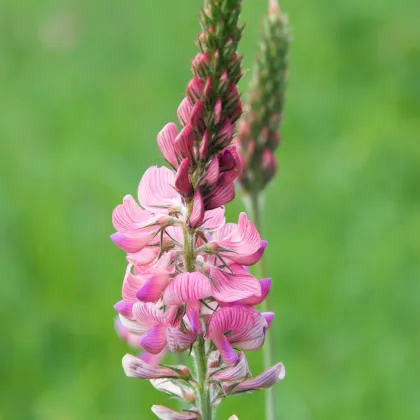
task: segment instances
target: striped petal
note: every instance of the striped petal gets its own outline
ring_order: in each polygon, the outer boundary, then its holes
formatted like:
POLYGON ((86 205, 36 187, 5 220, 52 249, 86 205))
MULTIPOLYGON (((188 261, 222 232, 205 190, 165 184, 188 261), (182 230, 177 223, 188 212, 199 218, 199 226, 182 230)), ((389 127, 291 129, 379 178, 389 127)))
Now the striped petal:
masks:
POLYGON ((158 133, 157 140, 158 146, 162 153, 164 158, 176 169, 178 166, 175 154, 175 149, 174 145, 175 139, 178 134, 177 126, 173 123, 169 123, 158 133))
POLYGON ((151 211, 155 211, 164 207, 169 208, 180 205, 180 197, 173 187, 175 183, 175 175, 172 171, 165 167, 160 167, 152 166, 146 171, 141 180, 138 189, 138 198, 141 205, 145 208, 151 211))
POLYGON ((285 369, 283 363, 279 363, 274 366, 268 369, 260 375, 254 378, 242 382, 232 389, 227 391, 231 394, 233 394, 268 388, 281 380, 285 378, 285 369))
POLYGON ((238 302, 244 305, 253 306, 255 306, 261 303, 265 300, 268 295, 271 288, 272 283, 272 279, 270 278, 266 278, 261 280, 260 281, 261 293, 258 297, 258 295, 253 295, 247 298, 243 299, 238 302))
POLYGON ((225 209, 223 206, 218 208, 211 210, 206 211, 204 215, 204 221, 201 227, 209 231, 215 231, 222 228, 225 224, 225 209))
POLYGON ((140 343, 143 348, 149 353, 154 354, 159 354, 166 346, 166 327, 162 325, 156 325, 148 332, 141 338, 140 343))
POLYGON ((171 352, 181 352, 186 350, 196 341, 197 336, 193 331, 183 332, 176 328, 167 328, 167 341, 168 347, 171 352))
POLYGON ((127 354, 122 358, 122 363, 125 374, 129 377, 134 377, 140 379, 172 378, 177 378, 181 376, 178 373, 168 368, 160 368, 154 367, 139 358, 129 354, 127 354))
POLYGON ((156 302, 161 296, 168 283, 170 275, 169 271, 159 271, 155 270, 148 274, 143 275, 146 279, 145 283, 137 290, 136 295, 137 299, 144 302, 156 302))
POLYGON ((252 275, 241 266, 238 264, 232 264, 227 268, 223 268, 219 269, 213 266, 210 269, 210 273, 215 285, 212 295, 220 302, 233 302, 253 296, 261 296, 261 289, 260 282, 252 275))
POLYGON ((163 295, 163 301, 165 305, 170 306, 179 305, 192 300, 199 300, 211 296, 212 292, 212 287, 208 278, 199 272, 195 272, 191 273, 182 273, 176 276, 168 285, 163 295))
POLYGON ((224 369, 216 371, 216 373, 212 374, 210 378, 212 381, 229 382, 241 381, 250 376, 250 372, 248 367, 248 363, 244 353, 240 353, 239 356, 238 361, 236 365, 231 367, 228 367, 224 369))
POLYGON ((178 108, 177 113, 180 123, 183 127, 189 124, 190 123, 193 107, 188 99, 189 98, 184 98, 178 108))
POLYGON ((168 408, 164 406, 157 405, 153 405, 155 406, 152 406, 152 412, 161 420, 193 420, 198 419, 198 415, 191 413, 183 413, 177 412, 168 408))
POLYGON ((194 194, 193 206, 193 210, 190 217, 190 223, 192 227, 195 227, 199 226, 203 223, 205 216, 205 211, 203 198, 201 194, 199 189, 197 189, 194 194))

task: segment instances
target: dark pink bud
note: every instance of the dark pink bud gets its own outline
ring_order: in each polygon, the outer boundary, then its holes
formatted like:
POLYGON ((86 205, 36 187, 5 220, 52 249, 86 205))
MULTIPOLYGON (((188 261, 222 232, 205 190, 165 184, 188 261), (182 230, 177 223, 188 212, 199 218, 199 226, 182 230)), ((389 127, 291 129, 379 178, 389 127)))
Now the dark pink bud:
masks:
POLYGON ((191 125, 194 131, 200 134, 204 132, 205 128, 203 116, 204 116, 204 106, 202 100, 198 100, 195 104, 192 111, 191 116, 191 125))
POLYGON ((234 185, 230 178, 226 173, 220 177, 218 182, 212 190, 211 193, 211 197, 208 202, 206 206, 206 210, 214 209, 222 206, 228 203, 233 200, 235 196, 235 192, 234 185))
POLYGON ((235 147, 230 147, 224 151, 224 158, 228 161, 225 163, 226 173, 230 178, 231 181, 233 181, 239 176, 242 171, 242 163, 243 159, 242 158, 235 147), (232 158, 234 162, 230 162, 232 158))
POLYGON ((191 116, 193 108, 193 107, 188 99, 189 98, 184 98, 179 107, 178 108, 177 112, 178 118, 182 126, 185 126, 190 123, 191 116))
POLYGON ((209 97, 211 95, 213 88, 213 80, 211 76, 209 76, 205 84, 204 89, 204 95, 205 97, 209 97))
POLYGON ((265 146, 267 143, 267 142, 269 135, 269 129, 266 125, 264 128, 263 126, 260 132, 260 136, 259 134, 258 140, 260 144, 265 146))
POLYGON ((233 123, 234 122, 235 122, 241 117, 242 113, 242 104, 240 100, 239 99, 233 111, 230 116, 233 123))
POLYGON ((203 222, 204 220, 205 210, 204 205, 203 198, 199 190, 200 189, 197 189, 194 194, 193 206, 193 210, 190 217, 190 223, 193 228, 200 226, 203 222))
POLYGON ((202 161, 206 161, 207 160, 209 145, 209 133, 207 129, 203 137, 199 147, 199 152, 200 158, 202 161))
POLYGON ((229 83, 229 79, 228 74, 226 70, 224 70, 221 75, 219 81, 219 91, 221 95, 224 95, 226 92, 228 88, 229 83))
POLYGON ((236 106, 236 103, 239 99, 239 93, 237 87, 235 83, 232 83, 229 88, 226 99, 226 107, 231 107, 236 106))
POLYGON ((190 82, 188 85, 187 90, 187 96, 191 104, 195 104, 195 102, 201 98, 203 93, 203 83, 199 77, 195 76, 190 82))
POLYGON ((277 167, 277 163, 275 157, 272 152, 268 149, 263 150, 262 159, 262 168, 264 176, 267 181, 271 179, 274 175, 276 173, 277 167))
POLYGON ((236 161, 230 149, 225 149, 218 155, 219 159, 219 163, 220 169, 222 172, 226 172, 231 170, 234 169, 235 165, 236 165, 236 161))
POLYGON ((197 76, 204 78, 208 73, 209 66, 210 62, 210 58, 208 53, 200 53, 202 54, 197 54, 195 58, 193 59, 192 64, 193 73, 197 76))
POLYGON ((219 98, 216 103, 214 110, 214 122, 215 124, 219 124, 221 120, 222 112, 222 103, 220 98, 219 98))
POLYGON ((182 196, 186 197, 192 195, 193 189, 189 179, 189 175, 188 173, 190 164, 190 160, 186 157, 181 163, 177 171, 175 179, 175 185, 176 189, 182 196))
POLYGON ((231 143, 235 128, 235 125, 230 123, 229 119, 226 118, 222 124, 222 126, 215 138, 215 143, 222 148, 225 147, 231 143))
POLYGON ((191 125, 186 125, 178 135, 175 140, 175 144, 174 146, 176 155, 181 159, 186 158, 192 156, 194 140, 194 134, 191 125))
POLYGON ((220 172, 219 169, 219 159, 216 155, 216 157, 213 157, 207 169, 205 178, 204 179, 204 184, 207 184, 207 186, 213 186, 218 181, 220 172))

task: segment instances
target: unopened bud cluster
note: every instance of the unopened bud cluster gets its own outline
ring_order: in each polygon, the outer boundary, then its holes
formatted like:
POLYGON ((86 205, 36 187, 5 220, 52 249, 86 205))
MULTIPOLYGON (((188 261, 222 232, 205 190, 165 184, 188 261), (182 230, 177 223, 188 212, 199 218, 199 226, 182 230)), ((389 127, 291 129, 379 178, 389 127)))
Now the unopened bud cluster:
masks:
POLYGON ((273 177, 277 170, 277 162, 274 153, 279 144, 280 139, 278 130, 281 124, 287 71, 287 54, 290 37, 290 31, 287 21, 287 17, 281 10, 276 0, 270 0, 268 12, 263 20, 262 37, 258 54, 256 58, 252 79, 250 83, 248 99, 235 143, 241 156, 243 165, 240 177, 240 182, 246 193, 259 193, 273 177))

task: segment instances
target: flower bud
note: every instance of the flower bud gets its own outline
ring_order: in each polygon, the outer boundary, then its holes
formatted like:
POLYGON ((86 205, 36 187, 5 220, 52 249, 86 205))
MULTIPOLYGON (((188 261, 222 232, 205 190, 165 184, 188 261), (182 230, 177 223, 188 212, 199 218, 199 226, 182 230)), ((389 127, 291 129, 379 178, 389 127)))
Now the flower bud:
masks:
POLYGON ((187 88, 187 92, 186 96, 187 96, 191 104, 195 104, 196 101, 200 99, 203 93, 203 83, 199 77, 195 76, 189 83, 187 88))

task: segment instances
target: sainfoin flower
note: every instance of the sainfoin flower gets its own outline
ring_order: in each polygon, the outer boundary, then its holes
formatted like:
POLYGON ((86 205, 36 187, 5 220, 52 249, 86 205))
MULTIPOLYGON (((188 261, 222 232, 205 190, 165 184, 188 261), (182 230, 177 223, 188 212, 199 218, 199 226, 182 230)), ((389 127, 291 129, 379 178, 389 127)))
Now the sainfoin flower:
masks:
POLYGON ((241 0, 228 0, 223 8, 218 0, 209 0, 210 7, 203 12, 203 32, 196 43, 200 51, 192 65, 194 76, 178 109, 179 128, 173 123, 168 124, 158 133, 157 142, 168 167, 151 166, 144 174, 139 183, 136 197, 127 194, 113 212, 112 220, 115 231, 111 240, 126 253, 127 267, 123 279, 121 299, 115 306, 118 316, 116 327, 118 333, 131 347, 143 350, 139 356, 128 354, 123 358, 123 367, 127 376, 151 381, 155 388, 189 403, 191 408, 181 413, 162 406, 153 406, 152 410, 159 419, 193 419, 210 420, 217 405, 228 395, 265 388, 283 378, 277 365, 253 379, 243 351, 256 351, 263 345, 266 332, 274 317, 274 313, 261 313, 256 308, 268 295, 272 279, 257 279, 248 269, 261 258, 267 245, 245 213, 240 214, 237 223, 226 223, 224 206, 234 198, 234 182, 240 172, 240 159, 232 142, 236 123, 242 108, 236 85, 242 74, 236 49, 242 29, 236 25, 241 0), (195 374, 183 365, 171 366, 162 364, 166 352, 191 351, 196 365, 195 374))

